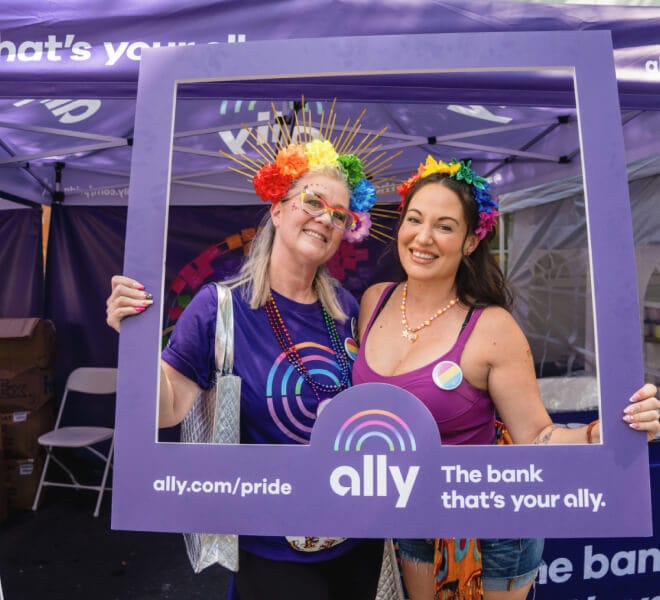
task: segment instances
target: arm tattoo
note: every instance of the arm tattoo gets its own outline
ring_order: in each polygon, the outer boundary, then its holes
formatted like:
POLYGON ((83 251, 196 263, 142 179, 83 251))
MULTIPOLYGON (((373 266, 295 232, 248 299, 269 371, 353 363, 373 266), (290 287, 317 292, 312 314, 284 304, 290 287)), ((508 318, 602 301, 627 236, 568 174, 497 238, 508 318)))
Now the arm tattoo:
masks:
POLYGON ((541 436, 537 437, 537 438, 534 442, 535 445, 546 445, 550 443, 550 440, 555 430, 562 428, 566 428, 566 426, 561 424, 553 424, 548 431, 541 436))

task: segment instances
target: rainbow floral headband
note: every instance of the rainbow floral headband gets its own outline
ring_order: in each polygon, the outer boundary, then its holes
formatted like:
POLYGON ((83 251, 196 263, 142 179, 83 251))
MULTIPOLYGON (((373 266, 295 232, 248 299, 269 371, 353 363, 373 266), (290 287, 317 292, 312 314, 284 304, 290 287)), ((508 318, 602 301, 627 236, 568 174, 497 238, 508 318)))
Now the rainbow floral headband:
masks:
POLYGON ((351 192, 349 209, 358 215, 357 223, 351 230, 344 233, 344 238, 351 242, 359 242, 368 236, 371 225, 369 210, 376 204, 376 191, 374 185, 365 178, 361 160, 353 154, 338 154, 330 141, 316 139, 305 144, 293 143, 279 150, 273 163, 266 163, 255 175, 252 181, 255 190, 262 200, 276 203, 284 199, 293 182, 307 173, 321 170, 325 167, 336 167, 342 172, 351 192))
MULTIPOLYGON (((264 201, 275 204, 284 199, 294 182, 307 173, 321 170, 326 167, 338 168, 343 174, 351 193, 349 209, 358 215, 357 223, 351 230, 344 232, 343 238, 352 243, 359 242, 371 235, 378 239, 389 238, 386 227, 372 221, 370 213, 379 214, 379 209, 375 208, 377 176, 388 168, 391 162, 400 152, 388 155, 379 151, 381 145, 374 145, 375 140, 386 131, 386 127, 374 134, 366 134, 357 145, 355 141, 360 129, 365 109, 351 125, 349 118, 338 135, 332 140, 328 139, 335 129, 336 114, 333 101, 327 115, 322 112, 318 128, 312 126, 311 114, 307 117, 303 98, 301 124, 295 112, 294 135, 284 126, 281 118, 275 118, 276 126, 268 124, 273 138, 280 141, 273 145, 253 130, 249 130, 251 138, 246 141, 260 158, 252 158, 245 154, 241 156, 220 152, 224 156, 240 166, 229 169, 245 176, 253 183, 256 194, 264 201), (369 180, 365 173, 369 170, 369 180)), ((273 115, 279 114, 273 105, 273 115)), ((386 219, 392 216, 382 214, 386 219)))
POLYGON ((440 160, 436 161, 432 156, 428 155, 425 163, 420 164, 416 173, 398 186, 397 190, 402 199, 398 210, 402 210, 411 189, 422 179, 436 173, 445 174, 458 181, 463 181, 469 185, 478 208, 479 220, 475 233, 479 239, 483 239, 495 228, 499 214, 497 200, 489 192, 490 185, 486 179, 476 174, 471 168, 471 162, 458 161, 452 158, 448 164, 440 160))

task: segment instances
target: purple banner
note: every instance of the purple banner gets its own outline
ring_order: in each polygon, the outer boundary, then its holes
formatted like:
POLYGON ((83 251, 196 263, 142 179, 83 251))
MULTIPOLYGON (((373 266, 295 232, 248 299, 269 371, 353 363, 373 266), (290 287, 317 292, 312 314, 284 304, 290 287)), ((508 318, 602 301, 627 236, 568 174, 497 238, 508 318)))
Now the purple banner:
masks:
MULTIPOLYGON (((538 579, 535 598, 539 600, 607 600, 614 599, 643 600, 660 600, 658 578, 660 571, 660 495, 656 493, 653 498, 654 532, 654 538, 559 540, 547 538, 544 549, 544 559, 546 563, 541 569, 538 579)), ((654 443, 649 446, 651 486, 652 490, 660 490, 660 443, 654 443)))
MULTIPOLYGON (((126 0, 114 2, 111 10, 89 2, 82 11, 79 2, 59 2, 56 20, 52 16, 52 5, 48 0, 12 1, 3 3, 3 13, 0 19, 0 81, 11 82, 12 94, 18 97, 92 98, 135 94, 138 65, 144 51, 151 48, 324 37, 463 32, 613 30, 614 49, 624 107, 658 106, 656 89, 660 79, 660 46, 657 35, 660 21, 660 9, 655 7, 552 5, 546 3, 464 0, 458 10, 450 4, 411 3, 404 0, 379 0, 366 2, 288 0, 244 4, 227 1, 209 3, 205 0, 190 1, 183 7, 177 2, 137 3, 126 0)), ((543 77, 527 75, 523 86, 515 87, 528 97, 536 91, 551 91, 553 84, 543 77)), ((506 78, 501 76, 488 82, 488 89, 505 82, 506 78)), ((546 104, 537 97, 532 103, 546 104)))

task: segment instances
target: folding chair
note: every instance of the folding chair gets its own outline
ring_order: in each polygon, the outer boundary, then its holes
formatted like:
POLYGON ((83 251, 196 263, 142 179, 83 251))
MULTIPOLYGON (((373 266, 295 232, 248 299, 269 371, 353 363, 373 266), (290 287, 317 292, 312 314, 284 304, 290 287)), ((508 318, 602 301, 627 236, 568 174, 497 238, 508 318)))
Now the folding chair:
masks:
POLYGON ((47 486, 94 490, 98 492, 97 501, 94 516, 98 516, 104 491, 112 488, 106 486, 107 479, 112 460, 114 444, 114 429, 109 427, 73 426, 59 427, 70 392, 77 392, 98 397, 103 396, 107 399, 109 395, 116 393, 117 368, 98 368, 82 367, 72 371, 68 377, 54 429, 38 437, 38 443, 47 448, 47 454, 32 509, 37 510, 42 487, 47 486), (57 448, 85 448, 101 459, 105 464, 102 480, 99 485, 83 485, 78 482, 71 471, 52 451, 57 448), (65 483, 46 480, 47 469, 52 459, 68 476, 72 483, 65 483), (107 456, 92 446, 110 439, 110 445, 107 456))

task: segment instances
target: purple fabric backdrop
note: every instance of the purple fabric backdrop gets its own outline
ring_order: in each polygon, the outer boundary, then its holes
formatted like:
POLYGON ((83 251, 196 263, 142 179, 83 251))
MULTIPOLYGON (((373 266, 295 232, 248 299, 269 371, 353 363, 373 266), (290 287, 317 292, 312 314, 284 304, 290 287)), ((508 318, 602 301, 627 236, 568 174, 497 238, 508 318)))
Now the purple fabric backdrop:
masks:
POLYGON ((49 249, 47 260, 46 295, 46 315, 55 322, 57 334, 56 397, 60 397, 67 376, 73 368, 84 366, 112 367, 117 365, 117 334, 105 325, 105 300, 109 292, 111 275, 120 271, 123 258, 123 248, 126 223, 126 209, 121 207, 108 207, 91 209, 53 205, 49 249))
POLYGON ((0 211, 0 272, 2 276, 2 288, 0 292, 0 318, 44 317, 44 302, 42 243, 41 207, 32 208, 0 211))

